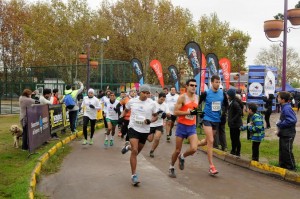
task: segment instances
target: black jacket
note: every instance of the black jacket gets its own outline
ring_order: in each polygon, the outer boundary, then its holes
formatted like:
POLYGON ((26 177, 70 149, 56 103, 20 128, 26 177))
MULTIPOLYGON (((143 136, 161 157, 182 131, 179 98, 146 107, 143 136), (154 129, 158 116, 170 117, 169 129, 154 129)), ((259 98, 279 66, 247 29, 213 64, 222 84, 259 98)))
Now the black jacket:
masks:
POLYGON ((231 128, 238 128, 242 126, 243 125, 242 120, 242 111, 243 111, 239 103, 238 103, 235 98, 229 105, 228 114, 228 126, 231 128))

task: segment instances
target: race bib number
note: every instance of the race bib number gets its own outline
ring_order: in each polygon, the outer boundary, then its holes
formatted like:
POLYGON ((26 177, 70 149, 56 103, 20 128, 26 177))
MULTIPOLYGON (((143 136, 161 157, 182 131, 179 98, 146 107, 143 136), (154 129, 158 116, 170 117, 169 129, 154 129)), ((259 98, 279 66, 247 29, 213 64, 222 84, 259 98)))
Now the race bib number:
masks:
MULTIPOLYGON (((186 114, 185 119, 191 120, 194 120, 195 116, 196 115, 187 115, 186 114)), ((190 109, 187 110, 190 111, 190 109)))
POLYGON ((136 115, 134 119, 136 124, 139 125, 143 125, 145 120, 145 117, 136 115))
POLYGON ((221 109, 221 102, 219 101, 215 102, 212 102, 212 111, 220 111, 221 109))

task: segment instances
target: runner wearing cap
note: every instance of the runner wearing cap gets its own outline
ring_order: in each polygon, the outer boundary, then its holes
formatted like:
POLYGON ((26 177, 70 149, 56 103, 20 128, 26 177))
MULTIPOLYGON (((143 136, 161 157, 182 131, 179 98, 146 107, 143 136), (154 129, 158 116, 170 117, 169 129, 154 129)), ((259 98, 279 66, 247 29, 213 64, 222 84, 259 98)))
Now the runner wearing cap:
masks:
POLYGON ((131 180, 133 185, 138 185, 139 183, 138 177, 136 173, 137 161, 137 155, 140 153, 144 146, 150 131, 150 123, 155 122, 157 119, 156 107, 153 100, 147 98, 150 92, 150 87, 146 85, 142 85, 140 88, 140 94, 139 98, 135 98, 130 100, 125 106, 125 110, 122 112, 121 117, 123 117, 130 109, 131 113, 128 127, 129 131, 128 133, 130 145, 125 145, 121 152, 124 154, 130 149, 131 150, 130 161, 131 169, 132 173, 131 180))

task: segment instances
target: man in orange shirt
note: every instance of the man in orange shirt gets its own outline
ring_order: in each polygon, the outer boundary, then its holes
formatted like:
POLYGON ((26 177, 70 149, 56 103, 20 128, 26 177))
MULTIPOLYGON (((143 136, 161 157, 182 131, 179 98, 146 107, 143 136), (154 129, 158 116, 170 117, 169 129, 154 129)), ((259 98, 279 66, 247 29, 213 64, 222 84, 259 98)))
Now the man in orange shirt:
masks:
POLYGON ((179 96, 176 104, 174 110, 174 115, 178 116, 178 121, 176 132, 176 146, 175 150, 172 155, 171 162, 169 170, 169 177, 176 178, 175 170, 174 165, 177 159, 179 160, 179 167, 182 171, 184 168, 184 163, 186 157, 194 154, 197 150, 198 139, 196 131, 196 122, 198 102, 198 95, 196 95, 197 84, 195 79, 191 79, 186 82, 187 92, 179 96), (181 153, 182 144, 184 139, 188 139, 190 144, 190 148, 183 153, 181 153))

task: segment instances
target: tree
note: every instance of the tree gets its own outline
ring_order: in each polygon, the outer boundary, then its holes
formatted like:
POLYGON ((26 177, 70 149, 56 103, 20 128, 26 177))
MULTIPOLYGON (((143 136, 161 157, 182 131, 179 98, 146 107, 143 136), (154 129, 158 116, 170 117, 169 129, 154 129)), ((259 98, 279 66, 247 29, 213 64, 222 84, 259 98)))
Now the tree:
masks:
POLYGON ((199 41, 200 46, 203 53, 206 54, 211 53, 215 53, 219 58, 226 57, 231 60, 232 67, 232 71, 238 71, 238 68, 243 71, 246 59, 245 54, 251 38, 249 35, 238 30, 230 28, 229 23, 225 21, 226 22, 221 22, 218 18, 217 14, 215 12, 209 16, 203 15, 198 22, 197 31, 199 34, 196 35, 196 41, 199 41))
MULTIPOLYGON (((262 65, 273 66, 278 68, 278 85, 281 85, 282 73, 282 50, 283 50, 279 45, 273 44, 268 48, 268 49, 264 48, 260 50, 254 61, 256 65, 262 65)), ((299 79, 300 77, 299 71, 300 67, 299 62, 300 64, 300 59, 298 53, 292 48, 287 48, 287 55, 286 60, 287 58, 286 71, 286 79, 290 81, 290 83, 292 83, 294 79, 299 79)))

